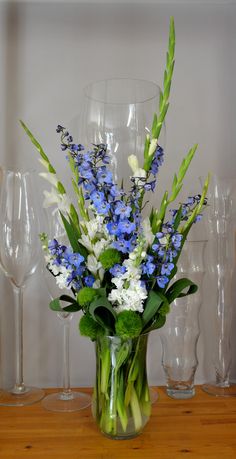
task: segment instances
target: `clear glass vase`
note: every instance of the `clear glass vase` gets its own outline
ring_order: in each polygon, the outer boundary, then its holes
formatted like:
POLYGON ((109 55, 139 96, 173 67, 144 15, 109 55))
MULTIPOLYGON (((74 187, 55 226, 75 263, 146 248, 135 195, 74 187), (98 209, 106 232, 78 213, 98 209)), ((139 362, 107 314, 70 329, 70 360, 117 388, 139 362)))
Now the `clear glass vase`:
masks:
POLYGON ((232 322, 234 306, 233 293, 235 289, 235 282, 234 278, 236 265, 235 244, 236 214, 235 216, 236 186, 235 179, 225 178, 221 178, 217 176, 213 176, 211 180, 211 185, 209 191, 209 209, 207 221, 211 239, 211 255, 208 262, 210 272, 214 281, 213 289, 217 291, 217 296, 214 309, 214 313, 211 323, 211 329, 214 341, 212 356, 212 361, 215 372, 215 380, 208 382, 203 385, 203 390, 211 395, 220 396, 236 396, 236 382, 232 377, 232 348, 231 344, 232 332, 232 322))
MULTIPOLYGON (((115 78, 94 82, 85 87, 84 94, 83 107, 80 116, 74 118, 71 122, 71 129, 74 134, 79 137, 81 143, 89 148, 93 142, 95 144, 102 143, 106 144, 111 158, 111 166, 115 179, 119 181, 124 180, 124 184, 129 181, 130 173, 129 167, 126 167, 127 163, 127 157, 133 154, 137 156, 140 162, 140 167, 142 167, 143 159, 143 152, 146 135, 150 132, 152 125, 154 113, 158 113, 159 107, 160 90, 159 86, 152 82, 144 80, 125 78, 115 78)), ((159 144, 164 148, 165 138, 165 127, 164 125, 159 140, 159 144)))
POLYGON ((116 439, 126 439, 134 437, 141 433, 149 419, 151 411, 151 405, 146 368, 146 358, 148 333, 137 338, 124 340, 115 336, 106 336, 98 338, 96 342, 96 383, 94 388, 92 408, 94 417, 102 433, 111 438, 116 439))
POLYGON ((162 363, 166 377, 166 391, 169 396, 176 399, 186 399, 195 396, 194 381, 195 373, 198 365, 197 350, 197 345, 200 332, 199 321, 199 313, 202 301, 202 284, 204 273, 204 254, 206 245, 206 241, 186 241, 182 251, 181 256, 178 262, 178 272, 174 280, 185 277, 189 278, 198 285, 198 291, 194 294, 184 297, 176 299, 171 306, 171 312, 168 314, 165 326, 160 330, 160 334, 162 345, 162 363))

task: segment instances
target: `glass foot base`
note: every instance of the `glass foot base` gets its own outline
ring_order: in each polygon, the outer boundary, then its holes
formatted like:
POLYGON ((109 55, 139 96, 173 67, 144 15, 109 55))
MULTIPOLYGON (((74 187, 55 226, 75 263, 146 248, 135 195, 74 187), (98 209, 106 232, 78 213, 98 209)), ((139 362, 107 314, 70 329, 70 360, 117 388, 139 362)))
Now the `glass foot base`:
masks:
POLYGON ((155 388, 151 387, 149 387, 150 396, 151 404, 154 404, 158 399, 158 394, 155 388))
POLYGON ((2 390, 0 390, 0 406, 21 406, 30 405, 35 403, 39 401, 43 398, 45 394, 43 390, 33 387, 25 387, 25 391, 19 394, 16 394, 10 391, 2 390))
POLYGON ((42 406, 46 409, 50 411, 61 412, 69 412, 78 411, 87 408, 91 403, 91 397, 84 393, 71 391, 69 395, 62 392, 51 394, 45 397, 42 401, 42 406))
POLYGON ((168 396, 175 399, 189 399, 195 396, 195 390, 194 388, 190 389, 173 389, 167 388, 166 391, 168 396))
POLYGON ((231 381, 226 385, 218 384, 215 382, 211 382, 207 383, 202 386, 202 390, 210 395, 222 397, 230 397, 232 396, 236 397, 236 381, 235 380, 231 381))

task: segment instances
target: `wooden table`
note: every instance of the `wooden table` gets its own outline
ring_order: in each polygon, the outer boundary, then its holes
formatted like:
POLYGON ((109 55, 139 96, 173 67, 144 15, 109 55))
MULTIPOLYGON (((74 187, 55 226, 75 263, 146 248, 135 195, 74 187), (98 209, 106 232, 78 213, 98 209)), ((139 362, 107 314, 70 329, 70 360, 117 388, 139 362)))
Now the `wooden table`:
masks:
POLYGON ((214 398, 202 392, 200 388, 197 388, 197 394, 193 399, 178 401, 168 398, 163 388, 158 388, 159 399, 153 406, 152 417, 140 436, 130 440, 110 440, 100 434, 91 416, 90 408, 74 413, 55 413, 46 411, 42 408, 40 403, 26 407, 0 407, 0 459, 84 459, 88 458, 93 459, 180 459, 236 459, 236 398, 214 398))

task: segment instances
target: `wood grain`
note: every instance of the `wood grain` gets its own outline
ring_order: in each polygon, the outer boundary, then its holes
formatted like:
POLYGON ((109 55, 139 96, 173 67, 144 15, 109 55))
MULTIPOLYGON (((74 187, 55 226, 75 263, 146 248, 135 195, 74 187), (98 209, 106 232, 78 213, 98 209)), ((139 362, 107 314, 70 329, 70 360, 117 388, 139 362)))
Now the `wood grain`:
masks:
MULTIPOLYGON (((140 436, 130 440, 110 440, 103 436, 98 430, 91 415, 90 408, 74 413, 54 413, 44 410, 40 403, 26 407, 0 407, 0 459, 84 459, 88 458, 93 459, 196 459, 236 459, 236 398, 214 398, 202 392, 200 388, 197 388, 197 394, 193 399, 179 401, 171 399, 165 394, 164 388, 158 388, 159 398, 153 406, 151 419, 140 436)), ((83 390, 90 392, 89 388, 83 390)))

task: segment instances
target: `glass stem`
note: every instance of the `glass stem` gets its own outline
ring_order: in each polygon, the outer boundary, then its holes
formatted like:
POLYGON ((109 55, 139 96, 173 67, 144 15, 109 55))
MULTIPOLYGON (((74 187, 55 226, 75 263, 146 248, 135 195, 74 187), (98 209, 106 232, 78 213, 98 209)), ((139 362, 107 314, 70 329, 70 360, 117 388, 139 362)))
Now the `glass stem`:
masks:
POLYGON ((15 343, 16 365, 16 369, 15 384, 13 388, 12 393, 17 394, 21 394, 26 391, 23 380, 23 293, 23 289, 15 286, 13 288, 14 295, 15 317, 15 343))
POLYGON ((64 319, 63 322, 63 390, 62 395, 63 399, 68 399, 72 398, 72 392, 70 386, 70 370, 69 351, 69 347, 70 325, 70 321, 67 320, 69 319, 64 319))

